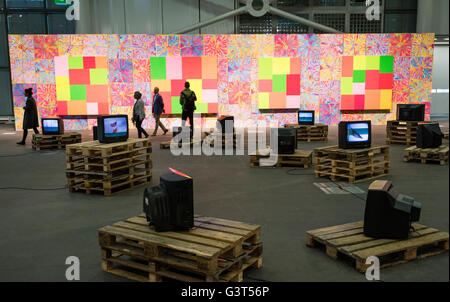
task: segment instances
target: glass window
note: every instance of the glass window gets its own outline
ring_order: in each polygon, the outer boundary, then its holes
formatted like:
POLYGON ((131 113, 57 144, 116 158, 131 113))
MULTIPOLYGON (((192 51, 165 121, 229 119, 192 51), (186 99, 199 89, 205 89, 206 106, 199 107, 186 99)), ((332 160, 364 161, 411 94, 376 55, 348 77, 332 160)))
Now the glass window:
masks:
POLYGON ((386 0, 385 5, 385 9, 409 9, 417 9, 417 0, 386 0))
POLYGON ((40 13, 16 13, 8 15, 8 25, 10 34, 46 34, 45 23, 45 15, 40 13))
POLYGON ((65 4, 66 1, 64 0, 63 1, 59 0, 46 0, 47 2, 47 8, 54 9, 65 9, 67 6, 67 4, 65 4), (60 3, 63 2, 65 2, 64 3, 60 3))
POLYGON ((0 116, 9 116, 13 115, 12 103, 11 92, 10 79, 10 75, 9 70, 5 69, 6 70, 0 70, 0 91, 2 91, 2 96, 0 99, 0 116))
POLYGON ((314 0, 313 3, 314 6, 345 6, 345 0, 314 0))
POLYGON ((44 8, 44 0, 7 0, 6 3, 8 8, 44 8))
POLYGON ((0 13, 0 67, 8 67, 7 41, 7 37, 6 30, 4 22, 4 15, 0 13))
POLYGON ((417 13, 385 13, 384 22, 385 26, 384 27, 384 32, 389 33, 416 32, 416 27, 417 13))
POLYGON ((47 18, 48 18, 48 33, 51 34, 71 34, 75 33, 75 22, 73 21, 68 21, 66 18, 65 13, 59 13, 57 14, 49 14, 47 18))

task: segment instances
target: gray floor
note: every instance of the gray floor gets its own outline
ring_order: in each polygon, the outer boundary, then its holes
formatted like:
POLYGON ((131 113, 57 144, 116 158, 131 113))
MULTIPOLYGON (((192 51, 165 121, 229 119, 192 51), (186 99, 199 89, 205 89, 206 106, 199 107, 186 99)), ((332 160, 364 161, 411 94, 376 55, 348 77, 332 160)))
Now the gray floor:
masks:
MULTIPOLYGON (((264 245, 264 264, 262 270, 249 270, 247 276, 271 281, 365 281, 364 275, 356 272, 354 267, 345 262, 332 260, 323 251, 305 247, 305 232, 312 229, 363 220, 364 202, 351 195, 327 195, 314 186, 313 182, 327 182, 311 175, 312 169, 295 172, 308 174, 299 176, 288 175, 286 169, 267 169, 249 168, 249 156, 195 157, 175 157, 167 150, 158 149, 163 138, 157 137, 153 139, 154 182, 159 184, 159 176, 169 165, 194 177, 196 213, 258 224, 262 226, 262 238, 264 245)), ((79 256, 81 263, 81 281, 124 281, 124 279, 104 273, 100 268, 100 252, 96 230, 101 227, 136 215, 141 212, 142 188, 109 197, 70 193, 66 190, 44 191, 0 190, 0 223, 1 227, 0 254, 0 281, 65 281, 65 259, 69 256, 79 256)), ((398 191, 413 196, 424 204, 420 223, 445 231, 449 231, 449 167, 445 166, 404 163, 402 157, 403 146, 391 146, 391 174, 385 178, 392 180, 398 191)), ((16 186, 38 188, 57 188, 65 185, 65 151, 32 152, 29 142, 25 147, 14 144, 18 139, 11 126, 0 125, 0 183, 0 187, 16 186), (1 157, 5 155, 27 153, 27 155, 14 157, 1 157)), ((449 253, 439 255, 381 270, 381 280, 386 281, 449 281, 449 253)), ((384 127, 374 127, 374 143, 384 143, 384 127)), ((298 148, 311 150, 327 144, 323 143, 302 143, 298 148)), ((336 144, 336 128, 331 128, 329 145, 336 144)), ((367 190, 370 182, 358 184, 362 190, 367 190)), ((88 134, 84 131, 85 139, 89 140, 88 134)))

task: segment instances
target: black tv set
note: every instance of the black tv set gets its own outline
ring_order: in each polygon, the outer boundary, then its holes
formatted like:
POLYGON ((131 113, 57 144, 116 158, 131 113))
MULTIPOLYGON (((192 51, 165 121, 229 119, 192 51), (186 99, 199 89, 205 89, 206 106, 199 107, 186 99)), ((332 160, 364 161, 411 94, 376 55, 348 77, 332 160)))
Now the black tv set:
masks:
POLYGON ((128 119, 128 115, 109 115, 107 116, 98 116, 97 119, 98 139, 100 143, 113 143, 118 142, 127 141, 129 136, 128 119))
POLYGON ((57 135, 64 134, 64 124, 62 119, 58 118, 42 118, 41 121, 42 129, 42 133, 45 135, 57 135))
POLYGON ((314 125, 315 123, 315 111, 298 111, 298 124, 301 125, 314 125))
POLYGON ((425 117, 425 105, 423 104, 398 104, 397 107, 397 120, 400 121, 424 121, 425 117))
POLYGON ((297 146, 297 129, 293 128, 271 128, 270 144, 273 151, 278 148, 277 154, 294 154, 297 146), (279 139, 274 139, 277 137, 279 139))
POLYGON ((187 230, 194 227, 193 192, 193 182, 192 178, 169 167, 170 172, 160 176, 160 185, 145 189, 143 203, 143 209, 150 226, 152 224, 157 232, 187 230))
POLYGON ((442 145, 443 134, 439 125, 439 123, 419 123, 417 132, 416 141, 416 146, 419 148, 436 148, 442 145))
POLYGON ((223 115, 219 117, 217 121, 217 128, 220 129, 221 129, 222 134, 225 134, 227 129, 226 128, 226 124, 230 125, 232 130, 227 132, 228 133, 234 133, 234 116, 224 115, 223 115))
POLYGON ((338 132, 339 148, 344 149, 349 149, 356 148, 354 149, 363 148, 370 148, 371 144, 371 121, 343 121, 339 123, 338 132))
POLYGON ((364 220, 364 236, 375 238, 400 239, 408 238, 412 222, 419 221, 421 212, 422 205, 411 197, 398 193, 390 181, 384 180, 377 180, 370 185, 366 201, 364 220))
POLYGON ((98 140, 98 128, 97 126, 93 126, 93 138, 94 142, 96 140, 98 140))

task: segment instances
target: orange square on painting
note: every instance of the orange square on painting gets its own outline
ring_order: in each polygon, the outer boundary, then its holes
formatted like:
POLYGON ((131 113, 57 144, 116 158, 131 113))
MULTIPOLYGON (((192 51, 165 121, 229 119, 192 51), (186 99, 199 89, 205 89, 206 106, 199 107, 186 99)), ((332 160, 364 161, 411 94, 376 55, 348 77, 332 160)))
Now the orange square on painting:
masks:
POLYGON ((286 108, 286 93, 284 92, 270 92, 269 95, 269 108, 272 109, 279 109, 286 108))
POLYGON ((87 85, 86 88, 86 98, 87 102, 93 102, 104 103, 104 102, 108 103, 109 97, 109 92, 108 85, 87 85))
POLYGON ((98 114, 101 115, 106 115, 110 114, 109 109, 109 104, 107 103, 98 103, 98 114))
POLYGON ((367 110, 378 110, 381 108, 380 105, 380 90, 366 90, 365 93, 365 105, 364 109, 367 110))
POLYGON ((299 58, 291 58, 290 61, 290 74, 301 74, 301 59, 299 58))
POLYGON ((202 78, 205 79, 217 79, 217 57, 202 57, 202 78))
MULTIPOLYGON (((200 57, 182 57, 182 75, 183 79, 202 79, 202 58, 200 57)), ((216 71, 217 73, 217 68, 216 71)))
POLYGON ((342 95, 341 98, 341 110, 355 110, 355 99, 354 95, 342 95))
POLYGON ((95 68, 98 69, 106 69, 108 68, 108 64, 107 57, 95 57, 95 68))
POLYGON ((87 108, 86 101, 69 101, 67 102, 68 108, 68 115, 87 115, 87 108))
POLYGON ((343 56, 342 59, 342 76, 345 77, 353 77, 353 57, 351 56, 343 56))

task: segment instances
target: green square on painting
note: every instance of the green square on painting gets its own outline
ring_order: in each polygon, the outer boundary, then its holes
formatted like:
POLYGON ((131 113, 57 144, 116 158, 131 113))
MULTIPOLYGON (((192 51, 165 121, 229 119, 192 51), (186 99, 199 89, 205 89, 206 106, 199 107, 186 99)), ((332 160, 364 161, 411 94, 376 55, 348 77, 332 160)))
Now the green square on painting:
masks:
POLYGON ((182 112, 182 107, 179 101, 179 97, 172 97, 171 100, 171 108, 172 114, 181 114, 182 112))
POLYGON ((275 92, 286 92, 286 75, 273 75, 272 78, 272 87, 273 85, 272 91, 275 92))
POLYGON ((354 70, 353 73, 353 82, 356 83, 365 83, 365 70, 354 70))
POLYGON ((70 94, 71 100, 75 101, 78 100, 86 100, 86 86, 84 85, 70 85, 70 94))
POLYGON ((166 58, 164 57, 151 57, 150 60, 151 72, 151 76, 152 80, 165 79, 166 79, 166 58))
POLYGON ((195 112, 200 113, 207 113, 208 111, 208 104, 206 103, 197 103, 196 101, 196 108, 195 112))
POLYGON ((342 77, 341 82, 341 95, 352 95, 353 93, 353 78, 347 77, 342 77))
POLYGON ((69 65, 69 69, 82 69, 84 68, 83 57, 69 57, 68 59, 69 65))
POLYGON ((106 69, 90 69, 90 84, 93 85, 106 85, 108 84, 107 71, 106 69))
POLYGON ((381 56, 380 59, 380 73, 393 73, 393 56, 381 56))
POLYGON ((380 68, 380 56, 367 56, 366 59, 366 70, 379 70, 380 68))
POLYGON ((259 61, 259 79, 272 79, 272 58, 260 58, 259 61))

